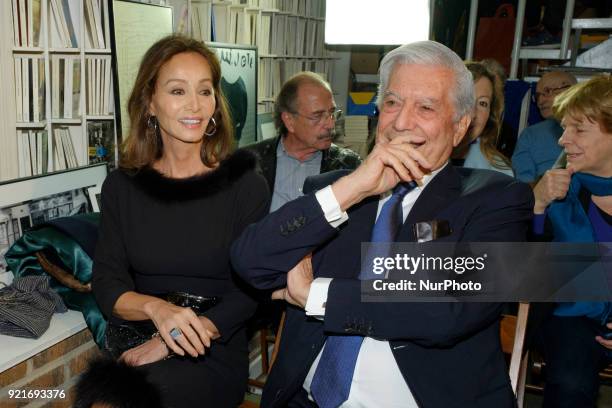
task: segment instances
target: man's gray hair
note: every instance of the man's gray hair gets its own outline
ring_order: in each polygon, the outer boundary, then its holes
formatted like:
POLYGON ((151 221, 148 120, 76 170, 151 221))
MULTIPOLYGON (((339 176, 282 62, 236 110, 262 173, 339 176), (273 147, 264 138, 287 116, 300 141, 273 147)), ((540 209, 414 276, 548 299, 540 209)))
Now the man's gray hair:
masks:
POLYGON ((454 89, 451 90, 455 108, 455 121, 459 120, 463 116, 471 114, 475 104, 474 87, 472 75, 467 69, 459 56, 447 47, 439 43, 432 41, 421 41, 403 45, 387 53, 381 62, 379 70, 380 82, 378 93, 377 104, 381 109, 384 95, 387 90, 390 76, 393 69, 396 64, 412 64, 445 67, 449 69, 454 73, 455 83, 454 89))

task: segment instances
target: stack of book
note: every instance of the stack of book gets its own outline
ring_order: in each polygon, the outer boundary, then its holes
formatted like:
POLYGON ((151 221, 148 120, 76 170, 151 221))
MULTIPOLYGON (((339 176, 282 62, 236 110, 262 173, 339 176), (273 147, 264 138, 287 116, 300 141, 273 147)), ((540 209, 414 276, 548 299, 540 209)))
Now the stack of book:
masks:
POLYGON ((111 56, 86 56, 86 81, 87 107, 86 111, 88 115, 108 115, 112 112, 111 89, 111 56))
POLYGON ((310 17, 323 18, 325 17, 325 0, 305 0, 304 4, 305 8, 305 14, 310 17))
POLYGON ((230 39, 231 35, 231 29, 229 11, 229 7, 224 4, 212 4, 212 12, 214 16, 214 30, 215 36, 213 39, 213 41, 224 43, 228 43, 230 39))
POLYGON ((26 177, 40 174, 47 173, 48 169, 48 137, 46 131, 22 130, 17 130, 17 137, 19 160, 19 177, 26 177))
POLYGON ((284 56, 287 54, 286 47, 286 39, 289 41, 293 41, 293 37, 286 35, 286 20, 287 16, 282 14, 274 14, 272 21, 272 28, 270 34, 271 43, 270 46, 270 53, 279 56, 284 56))
POLYGON ((316 60, 309 69, 319 74, 324 78, 329 81, 330 79, 331 64, 329 60, 316 60))
POLYGON ((259 55, 261 56, 270 55, 270 33, 272 17, 272 14, 268 13, 262 12, 260 20, 260 35, 257 39, 256 44, 258 48, 259 55))
POLYGON ((268 9, 278 9, 278 6, 277 1, 279 0, 259 0, 259 2, 258 6, 263 9, 265 10, 268 9))
POLYGON ((278 8, 284 11, 294 14, 298 14, 299 10, 298 0, 277 0, 278 2, 278 8))
POLYGON ((14 62, 15 93, 16 115, 17 122, 39 122, 45 119, 45 79, 44 60, 40 55, 26 56, 15 55, 14 62))
POLYGON ((258 33, 260 28, 259 25, 260 17, 259 19, 260 14, 259 14, 258 10, 246 10, 246 14, 248 21, 247 26, 250 31, 249 35, 248 33, 249 40, 248 44, 253 45, 257 45, 259 40, 258 33))
MULTIPOLYGON (((211 41, 211 5, 209 2, 201 3, 192 2, 191 15, 192 33, 193 37, 201 41, 211 41)), ((183 11, 186 19, 187 8, 183 11)))
POLYGON ((325 21, 316 21, 316 31, 314 43, 314 55, 320 56, 328 54, 325 48, 324 42, 325 38, 325 21))
POLYGON ((13 16, 13 21, 14 43, 16 47, 35 47, 39 46, 40 40, 41 4, 41 0, 12 0, 13 16))
POLYGON ((78 47, 77 38, 74 25, 72 20, 70 6, 68 0, 50 0, 51 12, 59 37, 60 47, 73 48, 78 47))
POLYGON ((345 116, 343 146, 349 148, 359 154, 363 158, 365 158, 367 154, 368 130, 368 116, 345 116))
POLYGON ((81 116, 80 103, 80 79, 81 73, 79 56, 73 55, 61 55, 53 54, 51 58, 51 114, 52 118, 62 118, 66 119, 77 118, 81 116))
POLYGON ((318 21, 313 19, 307 19, 306 26, 306 36, 305 47, 304 54, 310 56, 315 56, 315 46, 317 38, 317 30, 319 26, 318 21))
POLYGON ((245 12, 244 11, 244 7, 229 7, 229 34, 230 32, 229 39, 230 43, 245 44, 250 44, 250 29, 249 24, 250 22, 245 12))
MULTIPOLYGON (((109 0, 0 0, 0 112, 6 118, 0 122, 0 181, 40 174, 88 164, 88 145, 99 146, 92 154, 93 160, 109 160, 116 158, 112 63, 114 56, 110 48, 109 9, 113 3, 109 0)), ((202 4, 213 0, 193 0, 193 3, 202 4)))
MULTIPOLYGON (((258 40, 258 33, 259 9, 247 8, 248 4, 244 3, 226 4, 228 3, 212 3, 212 10, 215 36, 213 40, 217 42, 241 44, 256 45, 258 40)), ((202 27, 202 21, 205 17, 203 13, 201 15, 198 9, 198 24, 202 27)), ((198 27, 193 23, 194 34, 197 36, 198 27)), ((194 13, 197 9, 192 7, 192 22, 195 18, 194 13)), ((208 30, 208 27, 203 28, 208 30)))
POLYGON ((66 127, 55 127, 53 130, 54 139, 53 148, 55 171, 78 167, 79 163, 78 164, 77 156, 70 132, 70 128, 66 127))
POLYGON ((269 58, 261 58, 259 62, 258 73, 258 100, 274 99, 280 90, 282 84, 281 69, 282 61, 274 58, 269 58))
POLYGON ((86 37, 91 48, 96 49, 105 49, 108 45, 105 40, 105 26, 103 23, 103 10, 101 0, 83 0, 85 9, 85 19, 86 37))

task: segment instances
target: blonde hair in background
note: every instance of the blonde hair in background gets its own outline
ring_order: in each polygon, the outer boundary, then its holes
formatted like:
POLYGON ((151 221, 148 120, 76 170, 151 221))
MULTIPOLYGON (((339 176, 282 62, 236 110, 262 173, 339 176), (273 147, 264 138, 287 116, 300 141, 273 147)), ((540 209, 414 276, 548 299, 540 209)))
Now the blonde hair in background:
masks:
POLYGON ((491 82, 493 93, 489 117, 481 135, 479 135, 481 151, 489 163, 494 167, 502 169, 510 168, 510 160, 497 149, 497 142, 501 128, 502 114, 504 110, 504 105, 503 88, 499 86, 497 76, 487 69, 485 65, 479 62, 465 62, 467 68, 472 74, 474 83, 483 77, 487 79, 491 82))
POLYGON ((591 121, 597 123, 605 133, 612 133, 612 77, 609 73, 591 78, 587 81, 574 85, 560 94, 556 96, 553 105, 553 112, 556 118, 561 121, 564 116, 568 115, 575 119, 583 115, 591 121))
POLYGON ((499 118, 500 122, 503 120, 503 116, 505 104, 505 100, 504 89, 507 76, 503 66, 496 60, 491 58, 487 58, 480 61, 480 63, 484 65, 491 73, 495 75, 496 79, 494 86, 498 88, 495 92, 499 98, 498 111, 495 115, 499 118))

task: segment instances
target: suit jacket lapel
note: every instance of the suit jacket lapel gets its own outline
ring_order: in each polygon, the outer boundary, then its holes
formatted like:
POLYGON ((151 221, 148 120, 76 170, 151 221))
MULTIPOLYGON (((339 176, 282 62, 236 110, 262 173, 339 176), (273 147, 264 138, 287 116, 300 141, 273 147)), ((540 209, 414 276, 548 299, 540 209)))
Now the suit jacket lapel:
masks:
POLYGON ((419 222, 434 220, 438 214, 445 208, 449 206, 460 194, 461 188, 461 177, 450 163, 444 169, 439 172, 431 182, 427 185, 418 198, 407 217, 398 236, 398 241, 415 241, 412 225, 419 222))

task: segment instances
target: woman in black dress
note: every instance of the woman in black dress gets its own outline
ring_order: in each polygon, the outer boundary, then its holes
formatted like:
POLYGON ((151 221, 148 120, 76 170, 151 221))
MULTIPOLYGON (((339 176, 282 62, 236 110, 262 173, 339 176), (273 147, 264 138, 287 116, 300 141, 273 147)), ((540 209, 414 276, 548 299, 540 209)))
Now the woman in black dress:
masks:
POLYGON ((113 322, 151 320, 159 334, 122 354, 121 360, 144 371, 149 379, 161 392, 163 405, 170 407, 235 407, 243 400, 248 376, 248 354, 244 323, 255 310, 256 302, 243 291, 231 268, 229 257, 230 244, 246 226, 264 215, 268 206, 266 181, 255 172, 255 158, 249 153, 240 150, 232 154, 234 139, 226 102, 220 88, 221 71, 216 55, 201 42, 179 36, 171 36, 158 41, 144 55, 127 107, 131 123, 129 136, 124 144, 121 167, 109 175, 102 188, 102 209, 99 239, 94 262, 93 291, 102 312, 113 322), (186 296, 217 297, 217 304, 198 314, 190 307, 181 307, 162 298, 168 292, 186 292, 186 296))

